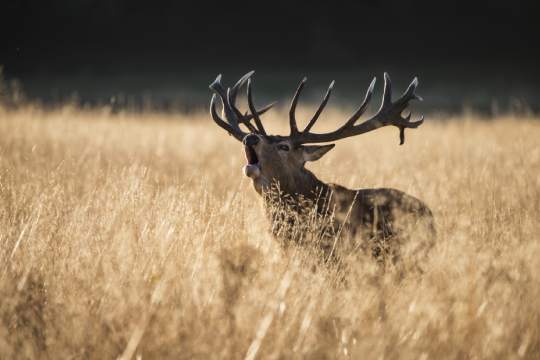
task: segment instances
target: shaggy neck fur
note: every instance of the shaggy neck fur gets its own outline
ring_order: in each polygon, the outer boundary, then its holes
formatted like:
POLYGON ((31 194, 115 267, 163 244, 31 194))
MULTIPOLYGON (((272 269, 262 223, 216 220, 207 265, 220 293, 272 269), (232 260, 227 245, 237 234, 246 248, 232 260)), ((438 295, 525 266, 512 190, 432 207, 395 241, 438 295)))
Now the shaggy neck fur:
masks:
POLYGON ((255 184, 255 188, 259 194, 263 196, 267 205, 279 203, 284 199, 288 199, 288 204, 293 205, 293 208, 317 205, 318 210, 320 213, 328 211, 329 208, 328 203, 332 190, 330 186, 320 180, 309 170, 304 168, 299 172, 284 181, 269 181, 267 186, 260 187, 255 184))

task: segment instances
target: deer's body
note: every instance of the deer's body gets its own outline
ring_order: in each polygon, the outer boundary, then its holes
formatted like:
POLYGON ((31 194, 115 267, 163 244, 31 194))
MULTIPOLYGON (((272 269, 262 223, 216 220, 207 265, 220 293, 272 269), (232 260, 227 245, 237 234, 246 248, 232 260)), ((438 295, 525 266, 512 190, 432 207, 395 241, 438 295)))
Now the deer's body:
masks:
POLYGON ((283 243, 305 241, 306 233, 291 233, 290 229, 298 229, 301 222, 311 227, 322 226, 314 223, 312 209, 316 210, 317 215, 328 218, 322 225, 327 231, 323 234, 318 234, 318 245, 323 250, 326 257, 357 249, 370 252, 379 260, 390 257, 394 262, 399 256, 398 243, 405 241, 403 234, 404 230, 415 231, 420 230, 424 236, 420 245, 416 243, 417 257, 419 251, 426 252, 433 246, 435 230, 432 212, 422 201, 401 191, 390 188, 358 189, 349 189, 338 184, 324 183, 313 174, 306 170, 301 193, 290 193, 279 185, 279 189, 263 190, 259 186, 254 187, 263 197, 267 215, 273 235, 283 243), (283 210, 283 199, 288 199, 287 208, 283 210), (337 235, 341 240, 337 247, 335 242, 337 235), (275 196, 268 196, 268 192, 273 192, 275 196))
POLYGON ((392 103, 389 77, 385 73, 385 89, 381 107, 375 116, 356 126, 357 119, 364 113, 371 98, 375 81, 371 83, 363 103, 354 115, 341 127, 335 131, 324 134, 310 132, 326 104, 333 86, 333 82, 319 108, 303 132, 298 130, 295 115, 295 110, 299 95, 305 83, 305 78, 301 83, 292 101, 290 113, 291 134, 287 136, 267 135, 259 115, 269 109, 256 110, 251 95, 251 72, 240 79, 234 87, 224 91, 219 76, 210 87, 222 98, 225 121, 216 112, 214 95, 211 104, 211 113, 215 122, 243 143, 248 164, 244 167, 244 174, 252 179, 255 189, 264 199, 266 211, 270 219, 273 234, 284 242, 305 241, 307 233, 315 231, 326 256, 334 255, 337 248, 369 250, 378 258, 387 254, 397 257, 403 244, 421 228, 424 240, 413 252, 431 248, 434 232, 432 212, 423 202, 398 190, 385 188, 352 190, 336 184, 328 184, 320 180, 304 166, 307 161, 316 161, 333 148, 335 144, 321 145, 303 145, 332 141, 365 133, 387 125, 394 125, 400 129, 400 140, 404 143, 404 128, 417 128, 423 121, 410 122, 410 116, 403 118, 401 114, 410 100, 419 98, 414 92, 419 82, 415 79, 401 98, 392 103), (248 105, 252 114, 242 115, 235 105, 236 92, 247 81, 248 105), (241 123, 251 132, 245 133, 240 128, 241 123))

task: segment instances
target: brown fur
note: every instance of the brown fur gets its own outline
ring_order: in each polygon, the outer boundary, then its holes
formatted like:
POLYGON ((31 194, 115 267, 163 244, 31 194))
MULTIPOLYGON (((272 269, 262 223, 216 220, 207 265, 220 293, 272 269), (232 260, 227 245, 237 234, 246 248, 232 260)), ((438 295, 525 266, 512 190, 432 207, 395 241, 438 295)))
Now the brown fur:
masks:
POLYGON ((411 115, 403 115, 411 100, 422 100, 415 92, 419 81, 415 77, 404 93, 392 102, 392 88, 389 75, 384 73, 384 87, 381 105, 374 116, 357 124, 358 119, 363 115, 372 97, 376 79, 372 80, 362 104, 354 114, 339 128, 327 133, 313 133, 311 130, 327 103, 335 82, 331 83, 317 111, 302 131, 298 129, 295 113, 299 97, 307 79, 301 81, 294 95, 289 112, 290 136, 268 136, 260 117, 270 106, 257 110, 253 102, 251 88, 252 70, 240 78, 232 88, 224 89, 220 74, 210 86, 214 93, 210 103, 210 113, 215 123, 244 144, 248 163, 244 168, 244 174, 252 179, 257 192, 263 196, 272 225, 272 232, 285 243, 292 241, 303 242, 312 234, 328 258, 344 251, 349 252, 360 248, 371 251, 377 258, 386 259, 388 254, 394 261, 403 253, 410 253, 411 258, 417 258, 431 248, 434 233, 433 216, 428 207, 417 199, 395 189, 376 189, 350 190, 338 185, 324 183, 304 167, 307 161, 317 161, 335 145, 304 145, 330 142, 366 133, 385 126, 396 126, 400 131, 400 145, 405 142, 405 130, 419 127, 424 120, 411 121, 411 115), (245 82, 250 113, 243 114, 236 106, 236 98, 239 90, 245 82), (226 121, 217 114, 216 97, 221 98, 226 121), (251 132, 247 134, 240 128, 241 123, 251 132), (424 231, 416 231, 423 224, 424 231))
POLYGON ((308 228, 298 230, 299 225, 306 224, 313 226, 315 221, 322 222, 323 227, 322 236, 316 236, 326 256, 333 256, 346 250, 359 249, 370 251, 379 259, 391 258, 394 262, 399 256, 404 244, 411 241, 410 237, 414 233, 416 243, 412 250, 414 256, 425 255, 432 246, 435 231, 431 211, 423 202, 398 190, 385 188, 352 190, 336 184, 325 184, 304 166, 306 161, 317 160, 333 147, 328 145, 318 146, 301 146, 294 148, 287 138, 256 135, 260 140, 253 147, 259 160, 260 174, 252 179, 257 192, 263 196, 268 215, 272 225, 272 231, 283 243, 305 241, 308 228), (289 151, 280 150, 280 145, 288 145, 289 151), (339 237, 339 246, 335 246, 336 237, 339 237), (324 222, 321 218, 329 219, 324 222))

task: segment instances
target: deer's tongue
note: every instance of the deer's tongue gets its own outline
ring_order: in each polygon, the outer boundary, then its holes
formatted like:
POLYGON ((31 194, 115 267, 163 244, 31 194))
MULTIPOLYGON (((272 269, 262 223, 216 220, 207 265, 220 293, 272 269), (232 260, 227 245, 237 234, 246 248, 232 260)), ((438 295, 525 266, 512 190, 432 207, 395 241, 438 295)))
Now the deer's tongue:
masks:
POLYGON ((257 178, 259 177, 261 173, 260 168, 258 164, 246 164, 243 169, 244 175, 253 179, 257 178))

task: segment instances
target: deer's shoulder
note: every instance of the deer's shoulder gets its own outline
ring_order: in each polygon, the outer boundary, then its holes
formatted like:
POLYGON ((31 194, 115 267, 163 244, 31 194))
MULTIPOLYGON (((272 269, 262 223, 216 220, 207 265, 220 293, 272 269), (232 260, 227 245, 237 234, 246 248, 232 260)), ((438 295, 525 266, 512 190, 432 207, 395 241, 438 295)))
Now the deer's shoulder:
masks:
POLYGON ((331 183, 329 186, 335 198, 345 200, 345 199, 361 203, 367 203, 380 206, 393 201, 401 201, 408 196, 408 195, 401 191, 390 188, 377 188, 355 189, 350 189, 338 184, 331 183))
POLYGON ((329 184, 330 188, 333 192, 333 196, 337 204, 341 206, 348 207, 354 202, 354 206, 360 208, 372 209, 376 207, 379 208, 398 208, 418 211, 428 207, 420 200, 399 190, 391 188, 377 188, 355 189, 349 189, 343 186, 336 184, 329 184))

